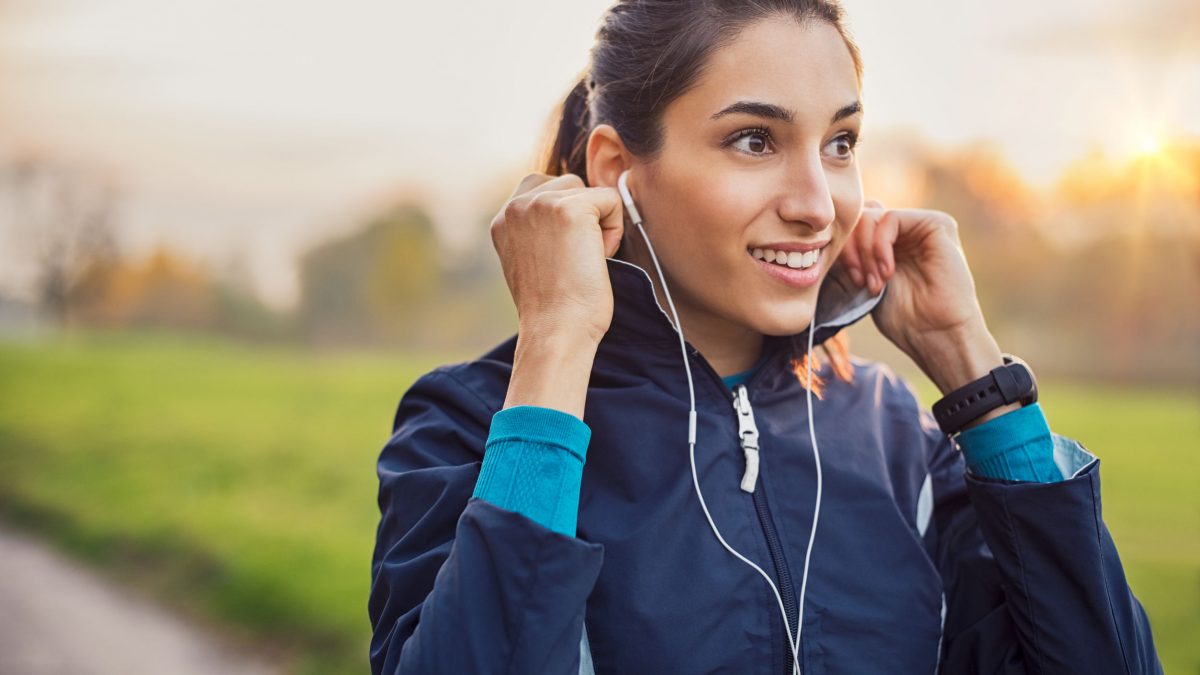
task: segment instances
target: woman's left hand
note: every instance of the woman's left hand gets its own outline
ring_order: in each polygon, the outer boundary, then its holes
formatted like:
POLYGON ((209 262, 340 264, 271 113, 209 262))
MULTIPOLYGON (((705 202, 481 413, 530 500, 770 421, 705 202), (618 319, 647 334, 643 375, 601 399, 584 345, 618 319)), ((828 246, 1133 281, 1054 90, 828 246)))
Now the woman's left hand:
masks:
POLYGON ((1001 364, 999 348, 988 331, 976 295, 975 285, 959 240, 957 223, 950 215, 940 211, 919 209, 887 209, 875 200, 867 200, 865 208, 842 254, 848 272, 856 283, 867 286, 872 293, 878 293, 886 281, 889 285, 888 292, 873 311, 873 319, 880 332, 917 363, 943 391, 960 386, 1001 364))

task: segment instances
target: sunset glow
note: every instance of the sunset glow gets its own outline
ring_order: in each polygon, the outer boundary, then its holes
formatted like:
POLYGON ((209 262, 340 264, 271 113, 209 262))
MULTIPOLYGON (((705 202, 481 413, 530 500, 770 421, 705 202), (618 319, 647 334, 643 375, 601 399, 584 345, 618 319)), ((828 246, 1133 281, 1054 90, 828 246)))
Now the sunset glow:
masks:
POLYGON ((1163 145, 1160 139, 1156 135, 1147 134, 1142 136, 1138 149, 1139 154, 1144 157, 1151 157, 1160 155, 1163 149, 1163 145))

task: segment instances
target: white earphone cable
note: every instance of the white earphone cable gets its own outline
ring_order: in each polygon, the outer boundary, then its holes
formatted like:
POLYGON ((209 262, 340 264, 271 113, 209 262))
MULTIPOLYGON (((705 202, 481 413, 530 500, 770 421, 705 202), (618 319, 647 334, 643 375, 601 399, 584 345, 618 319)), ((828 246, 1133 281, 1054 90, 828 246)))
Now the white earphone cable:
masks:
POLYGON ((812 359, 816 309, 814 305, 812 322, 810 324, 806 357, 806 391, 810 437, 812 445, 816 474, 816 494, 813 518, 807 547, 804 562, 800 592, 798 601, 799 609, 796 630, 796 644, 799 645, 802 628, 803 610, 811 556, 813 550, 822 499, 823 480, 821 463, 815 431, 812 397, 812 359))
MULTIPOLYGON (((786 634, 793 657, 793 673, 800 675, 798 659, 799 638, 803 615, 803 606, 810 559, 816 529, 821 497, 821 471, 815 436, 811 400, 811 358, 806 359, 809 380, 808 395, 809 428, 817 465, 817 499, 804 566, 799 600, 798 623, 794 638, 780 592, 770 577, 762 568, 729 545, 719 531, 708 509, 700 488, 695 459, 696 427, 697 423, 694 384, 680 320, 652 245, 643 227, 641 218, 626 184, 627 170, 621 174, 618 180, 618 188, 627 211, 646 244, 674 319, 675 328, 683 355, 689 390, 689 427, 688 431, 689 457, 694 488, 705 516, 714 534, 723 547, 737 558, 758 572, 769 585, 777 601, 782 616, 786 634)), ((814 306, 813 318, 810 324, 808 342, 808 354, 812 352, 816 313, 814 306)))

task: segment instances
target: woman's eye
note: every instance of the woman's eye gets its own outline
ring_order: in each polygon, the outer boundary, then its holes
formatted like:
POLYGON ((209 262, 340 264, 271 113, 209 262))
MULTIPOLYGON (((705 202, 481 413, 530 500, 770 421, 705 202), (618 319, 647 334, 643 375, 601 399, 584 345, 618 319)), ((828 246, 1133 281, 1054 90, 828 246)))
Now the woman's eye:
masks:
POLYGON ((836 148, 835 156, 841 159, 849 159, 857 145, 858 139, 857 135, 852 133, 848 133, 837 137, 830 142, 830 145, 836 148))
POLYGON ((725 145, 731 145, 742 152, 753 155, 769 154, 770 138, 769 133, 763 129, 748 129, 740 132, 725 145))

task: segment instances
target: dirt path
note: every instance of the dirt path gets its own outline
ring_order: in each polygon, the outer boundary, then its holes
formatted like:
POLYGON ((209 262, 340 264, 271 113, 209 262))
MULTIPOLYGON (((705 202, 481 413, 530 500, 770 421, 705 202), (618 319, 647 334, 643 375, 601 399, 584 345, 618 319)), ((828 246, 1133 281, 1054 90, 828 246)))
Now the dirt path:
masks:
POLYGON ((0 674, 7 675, 119 675, 151 674, 160 675, 277 675, 279 671, 272 666, 231 652, 212 638, 163 609, 128 594, 33 539, 0 525, 0 674))

